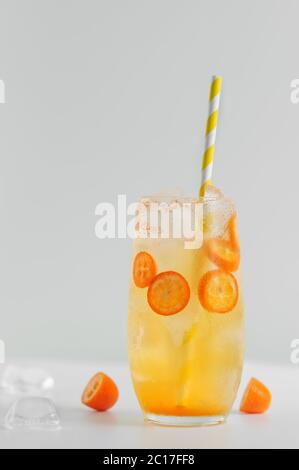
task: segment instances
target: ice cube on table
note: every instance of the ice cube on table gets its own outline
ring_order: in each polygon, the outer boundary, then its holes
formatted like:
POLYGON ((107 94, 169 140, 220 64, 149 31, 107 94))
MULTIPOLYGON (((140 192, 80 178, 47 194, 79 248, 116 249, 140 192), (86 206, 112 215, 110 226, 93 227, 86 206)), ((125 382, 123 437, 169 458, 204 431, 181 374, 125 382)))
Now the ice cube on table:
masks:
POLYGON ((42 393, 54 387, 54 380, 48 372, 40 368, 16 367, 18 366, 8 365, 4 369, 0 377, 0 387, 6 391, 12 393, 42 393))
POLYGON ((60 428, 60 419, 55 404, 51 399, 45 397, 27 396, 18 399, 11 405, 6 414, 4 420, 4 425, 6 429, 13 430, 21 429, 22 430, 56 430, 60 428))

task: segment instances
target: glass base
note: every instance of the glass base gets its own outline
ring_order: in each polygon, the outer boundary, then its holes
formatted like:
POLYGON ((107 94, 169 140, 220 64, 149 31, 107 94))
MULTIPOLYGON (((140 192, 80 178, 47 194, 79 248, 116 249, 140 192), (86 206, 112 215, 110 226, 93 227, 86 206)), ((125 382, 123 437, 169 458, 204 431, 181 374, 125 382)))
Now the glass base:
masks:
POLYGON ((179 416, 159 415, 152 413, 145 413, 145 420, 158 425, 167 426, 187 427, 204 426, 209 426, 221 424, 226 421, 226 416, 216 415, 218 416, 179 416))

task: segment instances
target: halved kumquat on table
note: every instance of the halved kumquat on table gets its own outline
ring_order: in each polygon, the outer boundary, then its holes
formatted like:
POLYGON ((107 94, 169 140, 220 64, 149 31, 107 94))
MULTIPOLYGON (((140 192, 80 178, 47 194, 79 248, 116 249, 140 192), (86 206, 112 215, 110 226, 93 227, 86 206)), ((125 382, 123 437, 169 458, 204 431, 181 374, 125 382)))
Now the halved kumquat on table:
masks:
POLYGON ((267 387, 260 381, 255 378, 251 378, 246 388, 241 401, 240 407, 240 411, 246 413, 252 414, 256 414, 263 413, 269 409, 271 402, 272 397, 271 393, 267 387))
POLYGON ((109 376, 102 372, 99 372, 92 377, 86 386, 83 392, 81 400, 83 404, 98 411, 105 411, 111 408, 115 404, 118 399, 119 394, 117 386, 113 380, 109 376))

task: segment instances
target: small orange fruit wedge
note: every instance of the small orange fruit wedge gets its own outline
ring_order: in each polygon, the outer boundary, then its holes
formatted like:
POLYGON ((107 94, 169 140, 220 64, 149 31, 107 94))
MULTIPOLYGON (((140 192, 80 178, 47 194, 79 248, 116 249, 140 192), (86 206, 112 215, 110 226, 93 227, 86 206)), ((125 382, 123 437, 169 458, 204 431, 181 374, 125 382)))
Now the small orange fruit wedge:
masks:
POLYGON ((136 287, 143 288, 149 286, 149 285, 156 274, 157 269, 156 268, 156 264, 153 258, 149 253, 145 252, 139 252, 136 256, 134 260, 133 267, 133 277, 136 287))
POLYGON ((208 312, 224 314, 232 310, 235 306, 238 300, 238 283, 234 276, 230 273, 219 269, 206 272, 200 280, 198 288, 198 295, 201 304, 208 312))
POLYGON ((147 296, 149 304, 153 311, 161 315, 173 315, 183 310, 189 302, 190 296, 190 289, 188 283, 184 277, 178 273, 173 271, 167 271, 159 274, 155 277, 149 287, 147 296))
POLYGON ((237 218, 235 213, 231 218, 228 225, 228 230, 230 242, 232 247, 237 251, 241 250, 240 249, 240 244, 238 232, 237 223, 237 218))
POLYGON ((86 386, 83 392, 81 400, 83 404, 98 411, 105 411, 112 407, 116 403, 119 394, 118 389, 115 383, 109 376, 102 372, 99 372, 92 377, 86 386))
POLYGON ((217 238, 211 238, 206 241, 205 246, 206 252, 209 259, 216 265, 220 268, 226 271, 233 272, 237 270, 239 266, 240 262, 240 255, 239 250, 237 250, 232 246, 231 242, 223 239, 217 238))
POLYGON ((268 388, 261 382, 255 378, 251 378, 249 382, 243 395, 240 407, 241 412, 254 414, 257 413, 263 413, 268 410, 271 403, 271 394, 268 388))

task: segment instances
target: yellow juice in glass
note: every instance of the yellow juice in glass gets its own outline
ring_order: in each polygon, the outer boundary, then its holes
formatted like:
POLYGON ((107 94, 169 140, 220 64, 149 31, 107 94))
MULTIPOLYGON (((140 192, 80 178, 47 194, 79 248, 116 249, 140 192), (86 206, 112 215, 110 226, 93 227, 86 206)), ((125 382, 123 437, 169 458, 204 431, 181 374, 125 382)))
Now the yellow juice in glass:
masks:
MULTIPOLYGON (((243 306, 240 276, 240 251, 237 230, 235 209, 231 200, 223 196, 220 191, 211 189, 208 196, 203 200, 201 225, 203 240, 197 248, 187 249, 185 236, 162 238, 159 234, 159 224, 155 227, 147 226, 148 236, 135 237, 129 297, 129 312, 128 341, 130 368, 135 391, 146 419, 165 425, 192 425, 215 424, 224 421, 232 406, 238 389, 242 371, 244 342, 243 331, 243 306)), ((183 204, 181 200, 174 200, 166 205, 171 216, 172 207, 183 204)), ((149 205, 155 200, 150 199, 145 203, 149 205)))

